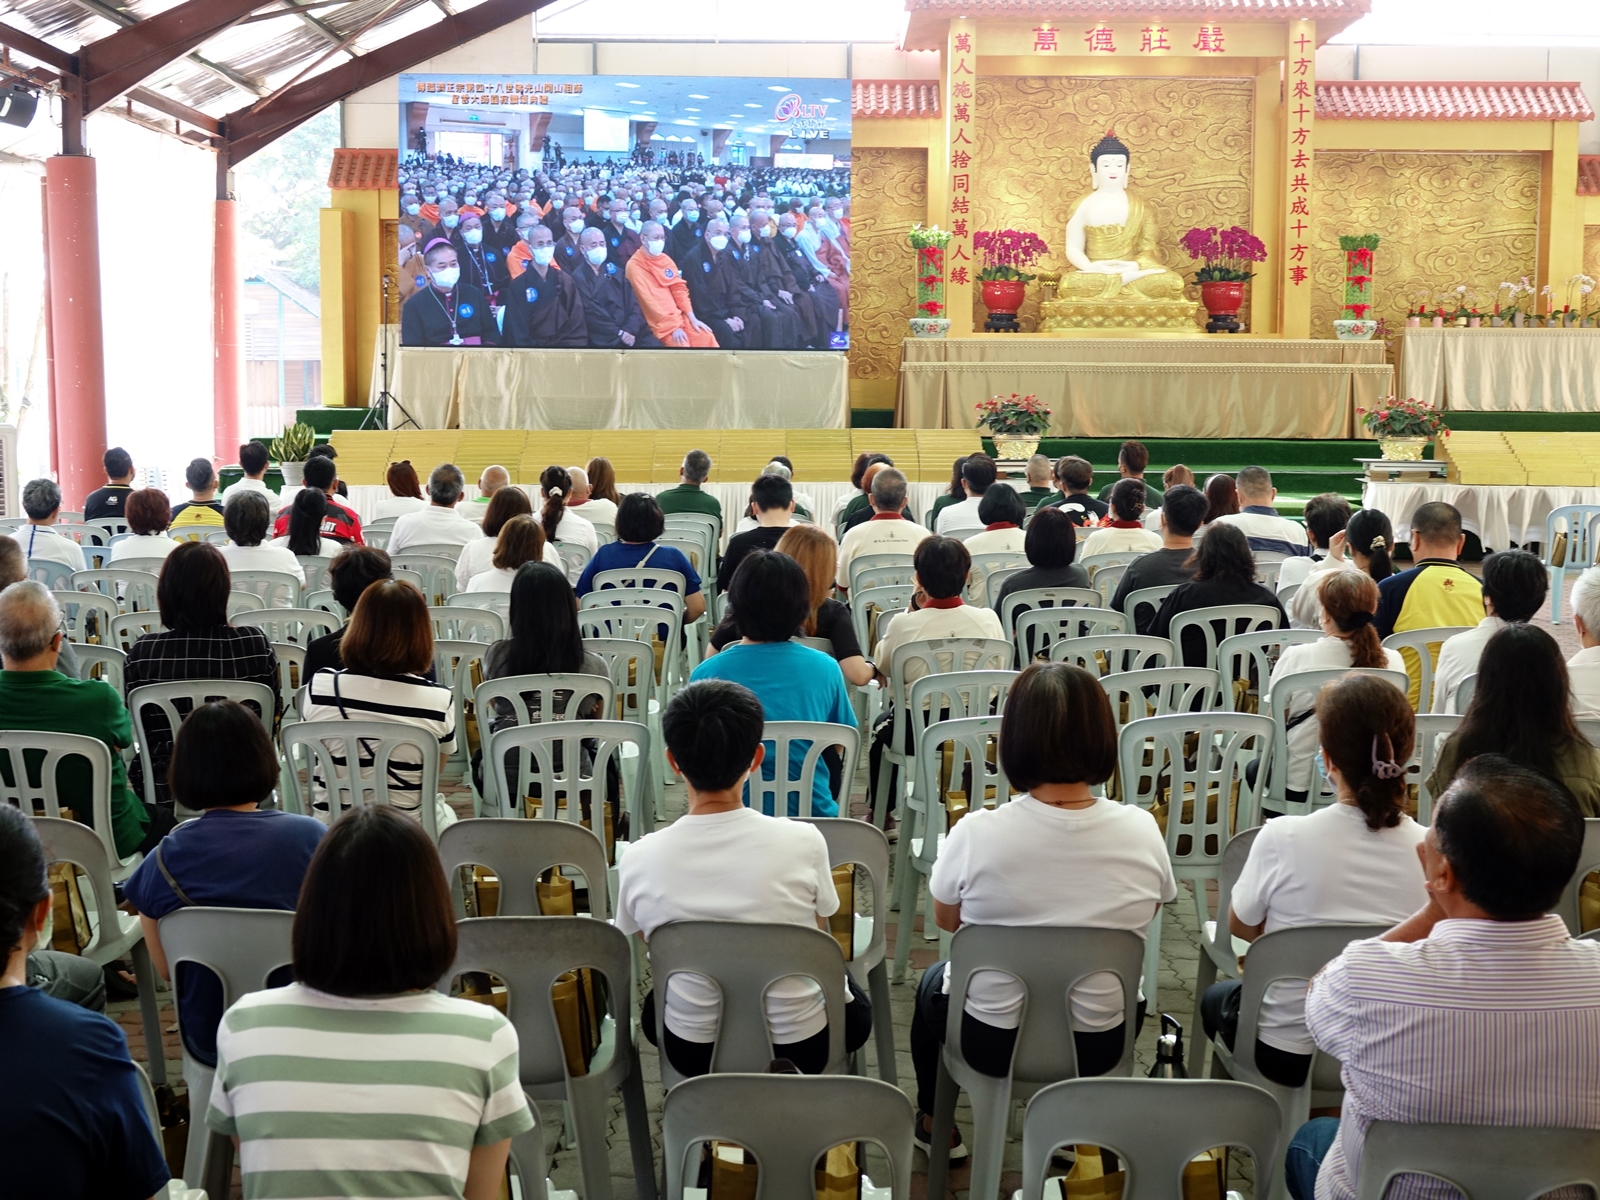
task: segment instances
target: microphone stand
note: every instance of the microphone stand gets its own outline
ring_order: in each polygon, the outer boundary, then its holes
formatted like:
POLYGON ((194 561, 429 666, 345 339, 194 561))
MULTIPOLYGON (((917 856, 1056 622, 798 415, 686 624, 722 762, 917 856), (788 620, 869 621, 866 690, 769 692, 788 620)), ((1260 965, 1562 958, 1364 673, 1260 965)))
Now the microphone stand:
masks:
MULTIPOLYGON (((381 429, 388 428, 388 408, 391 403, 405 419, 395 429, 402 429, 408 424, 421 430, 420 425, 391 391, 387 334, 380 333, 382 340, 380 350, 381 390, 376 404, 372 405, 358 427, 363 430, 371 428, 381 429)), ((383 301, 383 312, 387 313, 392 279, 386 272, 382 277, 383 301)))

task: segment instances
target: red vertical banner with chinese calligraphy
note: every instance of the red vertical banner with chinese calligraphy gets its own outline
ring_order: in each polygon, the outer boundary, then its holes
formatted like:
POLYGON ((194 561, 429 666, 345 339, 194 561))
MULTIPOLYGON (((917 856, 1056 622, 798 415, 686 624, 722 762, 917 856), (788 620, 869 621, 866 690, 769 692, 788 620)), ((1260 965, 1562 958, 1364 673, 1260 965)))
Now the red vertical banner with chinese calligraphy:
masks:
POLYGON ((1312 265, 1312 207, 1314 162, 1316 33, 1314 20, 1295 20, 1288 23, 1284 79, 1284 130, 1285 136, 1283 249, 1279 270, 1283 336, 1290 339, 1311 337, 1312 265))
POLYGON ((952 335, 972 333, 974 281, 980 264, 974 260, 973 243, 976 185, 976 140, 973 118, 976 106, 977 37, 975 20, 952 19, 948 32, 945 113, 946 125, 946 175, 948 183, 948 210, 946 227, 952 234, 946 253, 946 297, 952 335))

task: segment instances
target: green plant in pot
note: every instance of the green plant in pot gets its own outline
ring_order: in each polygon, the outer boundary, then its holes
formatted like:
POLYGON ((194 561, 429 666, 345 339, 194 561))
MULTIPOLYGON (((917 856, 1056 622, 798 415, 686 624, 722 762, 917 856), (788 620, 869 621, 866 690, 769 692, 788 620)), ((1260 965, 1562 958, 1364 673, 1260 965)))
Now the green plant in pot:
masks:
POLYGON ((1391 461, 1420 461, 1428 443, 1450 435, 1440 411, 1432 405, 1412 398, 1400 401, 1391 395, 1373 409, 1357 409, 1367 430, 1378 440, 1384 459, 1391 461))
POLYGON ((283 435, 273 440, 269 447, 270 456, 278 463, 286 485, 297 487, 302 486, 304 465, 314 444, 315 432, 311 425, 297 423, 285 427, 283 435))

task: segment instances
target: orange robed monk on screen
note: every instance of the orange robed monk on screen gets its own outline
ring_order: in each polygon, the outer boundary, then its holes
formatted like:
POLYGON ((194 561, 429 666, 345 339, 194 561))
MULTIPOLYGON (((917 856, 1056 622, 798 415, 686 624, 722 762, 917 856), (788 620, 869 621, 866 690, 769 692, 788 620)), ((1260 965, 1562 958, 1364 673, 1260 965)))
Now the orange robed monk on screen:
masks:
POLYGON ((643 247, 629 258, 624 274, 636 295, 639 305, 652 332, 666 348, 717 348, 718 344, 709 326, 697 319, 693 312, 688 289, 675 262, 664 253, 665 240, 663 226, 657 221, 646 221, 642 228, 643 247))

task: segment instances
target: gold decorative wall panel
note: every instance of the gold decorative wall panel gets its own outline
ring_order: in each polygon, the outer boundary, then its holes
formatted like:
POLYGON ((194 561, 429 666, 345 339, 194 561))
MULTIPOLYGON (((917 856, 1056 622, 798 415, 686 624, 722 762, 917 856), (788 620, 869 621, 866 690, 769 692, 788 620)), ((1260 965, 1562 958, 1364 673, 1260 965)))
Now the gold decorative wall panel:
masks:
MULTIPOLYGON (((1077 199, 1089 189, 1088 149, 1112 126, 1131 151, 1130 181, 1154 208, 1160 232, 1160 257, 1169 268, 1187 274, 1191 263, 1177 241, 1193 225, 1248 225, 1251 211, 1253 84, 1251 79, 980 76, 976 84, 974 229, 1030 229, 1044 238, 1053 251, 1042 267, 1055 272, 1067 268, 1063 247, 1065 226, 1077 199)), ((1020 318, 1025 329, 1037 329, 1038 285, 1032 285, 1020 318)), ((974 325, 980 329, 986 310, 974 303, 974 325)))
POLYGON ((1326 151, 1316 154, 1314 219, 1312 337, 1333 337, 1332 321, 1341 315, 1344 258, 1338 247, 1339 235, 1376 232, 1382 239, 1375 261, 1376 316, 1385 319, 1391 329, 1402 326, 1409 301, 1423 289, 1436 294, 1464 284, 1479 294, 1482 311, 1491 312, 1496 286, 1534 273, 1538 238, 1540 157, 1525 153, 1422 153, 1326 151))
POLYGON ((853 153, 851 189, 851 317, 849 363, 853 406, 892 407, 897 387, 901 340, 909 333, 908 320, 915 315, 915 259, 907 238, 911 225, 927 221, 927 152, 921 149, 857 147, 853 153))
MULTIPOLYGON (((1600 225, 1585 226, 1584 241, 1584 273, 1595 279, 1600 279, 1600 225)), ((1591 295, 1591 308, 1600 303, 1600 295, 1591 295)))

